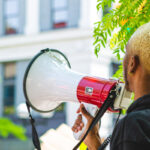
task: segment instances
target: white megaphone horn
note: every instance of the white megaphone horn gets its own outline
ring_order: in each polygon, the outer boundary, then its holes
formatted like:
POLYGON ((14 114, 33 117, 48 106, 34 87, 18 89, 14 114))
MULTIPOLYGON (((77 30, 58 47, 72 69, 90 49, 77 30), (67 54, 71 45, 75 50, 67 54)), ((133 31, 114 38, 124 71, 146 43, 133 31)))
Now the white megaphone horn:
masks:
MULTIPOLYGON (((49 49, 43 50, 34 57, 29 64, 26 70, 24 78, 24 93, 27 101, 30 106, 35 110, 41 112, 49 112, 53 110, 57 107, 63 102, 68 102, 85 103, 95 106, 88 110, 94 115, 95 111, 92 113, 94 107, 100 108, 107 98, 112 90, 116 90, 116 97, 112 107, 108 109, 113 111, 113 110, 122 108, 126 109, 129 106, 131 93, 125 90, 123 83, 120 83, 116 80, 111 80, 95 77, 91 77, 87 75, 75 72, 70 69, 70 65, 68 60, 64 54, 57 50, 49 49)), ((79 138, 79 134, 78 136, 77 138, 79 138)))

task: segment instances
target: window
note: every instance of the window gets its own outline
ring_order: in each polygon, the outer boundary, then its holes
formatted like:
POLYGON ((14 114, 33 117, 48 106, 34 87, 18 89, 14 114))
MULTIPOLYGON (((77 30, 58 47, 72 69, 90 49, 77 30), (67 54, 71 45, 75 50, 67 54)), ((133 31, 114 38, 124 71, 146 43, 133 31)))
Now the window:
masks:
POLYGON ((14 113, 14 109, 15 97, 15 81, 16 71, 16 67, 15 63, 8 63, 4 64, 4 83, 3 81, 4 85, 3 83, 4 92, 3 97, 4 103, 3 101, 4 107, 4 112, 3 110, 4 115, 9 115, 14 113))
POLYGON ((80 0, 40 0, 40 30, 42 31, 46 31, 50 30, 63 28, 78 27, 80 16, 80 0))
POLYGON ((9 34, 15 34, 19 33, 19 0, 4 0, 4 34, 8 35, 9 34))
POLYGON ((68 3, 67 0, 53 0, 52 12, 53 16, 52 18, 53 18, 52 20, 53 24, 53 28, 63 28, 67 26, 68 18, 68 8, 67 10, 68 5, 67 7, 68 3))

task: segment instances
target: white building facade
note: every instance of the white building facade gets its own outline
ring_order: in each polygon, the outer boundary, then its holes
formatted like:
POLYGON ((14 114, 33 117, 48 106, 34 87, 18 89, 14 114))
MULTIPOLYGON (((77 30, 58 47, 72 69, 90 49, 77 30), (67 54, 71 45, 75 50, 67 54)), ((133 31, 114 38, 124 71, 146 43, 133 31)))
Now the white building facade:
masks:
MULTIPOLYGON (((59 50, 65 54, 70 62, 72 69, 79 72, 87 74, 101 77, 108 78, 112 75, 113 71, 112 65, 114 62, 114 58, 109 50, 102 51, 97 59, 94 54, 93 39, 92 35, 93 29, 93 24, 98 18, 96 10, 96 0, 0 0, 0 69, 0 117, 7 113, 9 114, 13 113, 16 115, 16 110, 18 105, 25 102, 22 85, 24 73, 27 66, 32 57, 36 54, 41 50, 47 48, 51 48, 59 50)), ((65 107, 66 123, 71 127, 76 117, 76 111, 78 107, 78 104, 67 103, 65 107)), ((105 120, 107 123, 107 116, 105 120)))

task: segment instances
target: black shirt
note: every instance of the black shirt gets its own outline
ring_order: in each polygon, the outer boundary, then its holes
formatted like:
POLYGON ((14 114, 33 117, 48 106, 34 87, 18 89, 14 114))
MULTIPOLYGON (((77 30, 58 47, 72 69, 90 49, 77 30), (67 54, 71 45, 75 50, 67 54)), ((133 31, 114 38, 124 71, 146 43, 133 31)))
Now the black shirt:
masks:
POLYGON ((127 114, 124 118, 120 120, 114 130, 112 135, 112 139, 110 145, 110 150, 150 150, 150 95, 146 95, 138 99, 128 108, 127 113, 127 114))

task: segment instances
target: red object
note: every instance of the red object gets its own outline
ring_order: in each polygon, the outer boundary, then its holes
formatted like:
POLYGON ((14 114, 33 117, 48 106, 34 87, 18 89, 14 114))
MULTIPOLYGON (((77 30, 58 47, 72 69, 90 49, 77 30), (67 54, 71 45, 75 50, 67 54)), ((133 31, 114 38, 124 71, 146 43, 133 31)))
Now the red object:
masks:
POLYGON ((63 28, 67 26, 66 22, 60 22, 62 23, 57 23, 53 24, 53 27, 56 28, 63 28))
POLYGON ((17 31, 13 28, 6 28, 5 34, 8 34, 6 35, 11 34, 17 34, 17 31))
POLYGON ((82 78, 78 85, 77 90, 77 97, 79 101, 79 102, 83 102, 96 105, 100 108, 104 102, 107 98, 109 94, 112 89, 117 83, 117 81, 113 80, 108 80, 101 78, 89 77, 86 77, 82 78))

